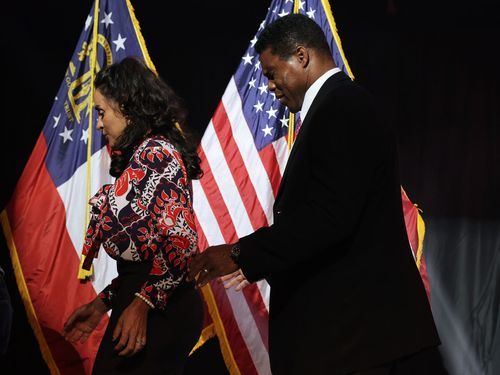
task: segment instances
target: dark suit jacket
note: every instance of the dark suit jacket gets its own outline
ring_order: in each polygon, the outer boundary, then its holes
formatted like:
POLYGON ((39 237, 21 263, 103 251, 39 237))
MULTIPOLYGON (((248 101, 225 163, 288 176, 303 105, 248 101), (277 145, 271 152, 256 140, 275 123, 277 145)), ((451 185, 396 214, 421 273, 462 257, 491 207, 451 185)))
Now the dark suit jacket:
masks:
POLYGON ((404 222, 394 135, 379 123, 370 95, 343 73, 337 73, 327 80, 314 100, 291 152, 274 205, 274 224, 240 239, 241 251, 239 263, 249 282, 267 278, 271 286, 269 334, 270 358, 273 375, 307 374, 340 374, 372 367, 440 343, 424 288, 410 249, 404 222))

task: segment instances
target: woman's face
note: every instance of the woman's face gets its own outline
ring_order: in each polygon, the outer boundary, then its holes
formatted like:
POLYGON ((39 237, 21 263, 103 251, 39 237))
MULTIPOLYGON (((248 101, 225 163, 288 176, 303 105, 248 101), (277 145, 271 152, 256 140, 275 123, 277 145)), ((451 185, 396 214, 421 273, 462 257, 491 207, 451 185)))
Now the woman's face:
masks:
POLYGON ((100 90, 98 88, 94 93, 94 106, 98 113, 97 129, 101 131, 110 147, 114 147, 118 138, 123 132, 127 125, 127 121, 120 111, 116 102, 109 100, 101 94, 100 90))

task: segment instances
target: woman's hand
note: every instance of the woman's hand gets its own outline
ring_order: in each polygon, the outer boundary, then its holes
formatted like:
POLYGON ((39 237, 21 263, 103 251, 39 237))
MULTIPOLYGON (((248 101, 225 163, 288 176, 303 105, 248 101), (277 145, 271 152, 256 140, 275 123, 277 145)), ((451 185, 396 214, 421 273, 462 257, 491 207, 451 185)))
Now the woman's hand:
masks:
POLYGON ((245 287, 250 284, 244 276, 240 269, 238 269, 238 270, 232 273, 228 274, 224 276, 221 276, 219 280, 223 283, 225 289, 228 289, 234 286, 236 291, 239 291, 245 287))
POLYGON ((129 357, 134 355, 144 348, 146 344, 147 326, 148 313, 151 308, 143 301, 139 298, 135 297, 128 307, 123 312, 119 318, 113 333, 113 341, 119 340, 114 349, 118 352, 118 355, 129 357))
POLYGON ((80 341, 80 343, 84 343, 99 323, 106 312, 107 308, 103 301, 98 296, 94 300, 87 304, 83 305, 76 309, 68 319, 64 325, 63 332, 65 339, 73 343, 80 341))

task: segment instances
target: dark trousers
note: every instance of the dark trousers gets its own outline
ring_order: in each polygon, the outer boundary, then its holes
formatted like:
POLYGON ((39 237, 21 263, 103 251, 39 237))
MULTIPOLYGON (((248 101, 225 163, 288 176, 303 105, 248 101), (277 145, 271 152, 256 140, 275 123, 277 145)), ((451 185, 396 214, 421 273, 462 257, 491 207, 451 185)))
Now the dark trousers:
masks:
POLYGON ((357 372, 350 373, 349 375, 447 375, 449 374, 445 367, 444 367, 441 355, 437 347, 432 347, 411 355, 400 358, 394 361, 381 366, 357 372))
POLYGON ((112 334, 118 319, 123 311, 135 297, 133 292, 138 291, 150 268, 148 264, 129 262, 120 260, 117 265, 120 282, 120 287, 112 303, 112 310, 108 326, 102 339, 96 358, 92 374, 99 375, 127 374, 132 375, 178 375, 182 374, 185 363, 191 350, 197 342, 202 329, 204 314, 202 298, 198 290, 194 288, 194 284, 181 283, 168 299, 166 308, 163 312, 156 309, 150 310, 148 318, 146 345, 143 350, 131 357, 119 357, 114 350, 116 343, 112 341, 112 334))

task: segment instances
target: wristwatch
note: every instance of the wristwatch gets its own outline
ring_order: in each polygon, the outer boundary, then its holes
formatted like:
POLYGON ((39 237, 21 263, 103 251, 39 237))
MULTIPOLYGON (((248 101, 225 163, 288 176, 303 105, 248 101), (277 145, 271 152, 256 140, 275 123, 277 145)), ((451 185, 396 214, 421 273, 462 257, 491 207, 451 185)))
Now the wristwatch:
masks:
POLYGON ((234 263, 238 264, 238 261, 240 253, 240 246, 238 242, 231 247, 230 254, 230 256, 234 263))

